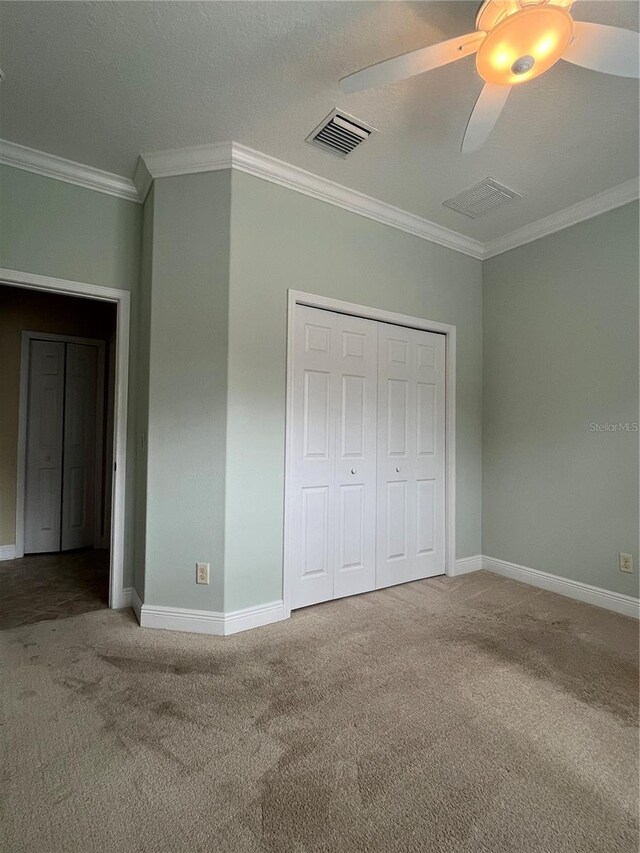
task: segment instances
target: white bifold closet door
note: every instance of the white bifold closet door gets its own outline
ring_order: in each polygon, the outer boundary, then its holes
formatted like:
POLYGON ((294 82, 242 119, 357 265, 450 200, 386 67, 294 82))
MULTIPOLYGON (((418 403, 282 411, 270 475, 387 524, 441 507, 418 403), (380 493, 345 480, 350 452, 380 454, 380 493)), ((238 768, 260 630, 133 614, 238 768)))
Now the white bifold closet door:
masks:
POLYGON ((376 462, 377 328, 375 322, 298 305, 294 335, 292 462, 288 487, 289 515, 293 532, 291 554, 294 576, 292 587, 292 608, 375 589, 376 462))
POLYGON ((65 368, 65 343, 33 340, 30 345, 28 389, 28 406, 25 501, 24 549, 26 553, 37 553, 60 550, 61 534, 62 468, 65 368))
POLYGON ((445 406, 445 337, 304 306, 296 306, 293 349, 290 462, 287 486, 291 604, 294 608, 445 572, 445 406))
POLYGON ((66 376, 62 500, 61 550, 68 550, 93 545, 95 530, 96 417, 97 375, 97 347, 68 343, 66 355, 66 376))
POLYGON ((445 336, 387 324, 379 324, 378 355, 378 511, 377 588, 443 574, 445 568, 445 336))
POLYGON ((31 340, 30 346, 27 423, 24 543, 25 553, 51 552, 94 545, 94 522, 96 451, 97 357, 97 347, 56 341, 31 340))

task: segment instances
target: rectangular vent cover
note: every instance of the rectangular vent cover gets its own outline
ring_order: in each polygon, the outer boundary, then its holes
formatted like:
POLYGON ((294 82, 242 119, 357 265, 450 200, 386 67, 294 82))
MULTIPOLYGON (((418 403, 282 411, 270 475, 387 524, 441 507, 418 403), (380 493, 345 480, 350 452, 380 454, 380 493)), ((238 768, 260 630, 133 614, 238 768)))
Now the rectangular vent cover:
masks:
POLYGON ((502 185, 491 178, 486 178, 473 186, 444 201, 443 205, 472 218, 476 218, 485 214, 500 206, 522 197, 520 194, 502 185))
POLYGON ((344 159, 371 135, 375 129, 349 115, 333 110, 305 140, 344 159))

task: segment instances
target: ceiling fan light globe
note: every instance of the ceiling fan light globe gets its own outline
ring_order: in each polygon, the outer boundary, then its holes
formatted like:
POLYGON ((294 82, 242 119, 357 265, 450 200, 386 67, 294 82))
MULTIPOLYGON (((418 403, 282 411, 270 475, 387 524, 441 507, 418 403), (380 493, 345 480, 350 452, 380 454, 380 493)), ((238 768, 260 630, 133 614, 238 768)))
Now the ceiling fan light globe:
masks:
POLYGON ((564 7, 548 5, 530 5, 502 20, 486 36, 477 53, 476 66, 479 74, 486 82, 498 85, 511 86, 534 78, 545 72, 561 58, 573 35, 573 19, 564 7))

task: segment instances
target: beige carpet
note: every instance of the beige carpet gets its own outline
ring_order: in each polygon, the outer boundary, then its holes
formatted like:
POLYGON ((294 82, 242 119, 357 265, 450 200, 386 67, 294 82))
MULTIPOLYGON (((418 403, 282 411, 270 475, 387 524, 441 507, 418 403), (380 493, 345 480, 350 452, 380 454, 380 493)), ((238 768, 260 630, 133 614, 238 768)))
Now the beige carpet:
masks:
POLYGON ((101 611, 1 632, 3 730, 0 850, 14 852, 114 851, 241 853, 252 851, 402 852, 638 853, 638 626, 634 621, 484 573, 453 579, 435 579, 309 608, 287 622, 224 639, 139 629, 130 612, 101 611))

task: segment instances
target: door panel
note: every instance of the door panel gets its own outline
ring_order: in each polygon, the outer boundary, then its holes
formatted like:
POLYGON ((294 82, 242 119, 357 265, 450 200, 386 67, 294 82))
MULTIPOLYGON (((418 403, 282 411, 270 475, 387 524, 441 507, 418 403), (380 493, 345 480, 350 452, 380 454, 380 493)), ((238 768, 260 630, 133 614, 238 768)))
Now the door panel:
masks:
POLYGON ((408 526, 407 509, 407 481, 389 482, 386 487, 387 494, 386 499, 386 527, 387 531, 386 542, 386 555, 388 560, 395 560, 407 557, 407 530, 408 526))
POLYGON ((375 323, 299 305, 296 309, 292 395, 293 426, 288 489, 289 517, 291 521, 292 607, 299 607, 333 598, 365 591, 375 587, 376 454, 377 338, 375 323), (316 503, 312 512, 312 494, 316 503))
POLYGON ((333 454, 332 359, 334 331, 332 317, 300 307, 296 312, 294 347, 294 372, 292 392, 293 430, 288 489, 289 515, 292 521, 291 558, 293 567, 292 606, 297 607, 333 598, 333 576, 332 555, 334 546, 333 515, 333 454))
POLYGON ((24 546, 25 553, 38 553, 60 550, 60 522, 62 467, 62 435, 63 425, 65 343, 34 340, 30 341, 26 454, 24 546))
POLYGON ((387 413, 388 427, 387 439, 389 456, 400 457, 406 457, 408 450, 407 421, 408 415, 408 385, 407 380, 389 379, 387 383, 387 401, 388 409, 387 413))
POLYGON ((340 488, 340 520, 341 524, 340 541, 339 569, 359 569, 364 567, 365 563, 364 537, 365 517, 365 491, 363 485, 345 485, 340 488))
POLYGON ((341 441, 342 445, 341 452, 342 458, 358 458, 363 456, 365 448, 366 410, 365 404, 366 396, 365 378, 361 376, 342 376, 341 441))
POLYGON ((96 455, 97 347, 68 343, 66 358, 66 385, 63 448, 64 454, 62 489, 62 520, 61 549, 66 550, 94 545, 95 532, 94 519, 96 455))
POLYGON ((336 346, 334 351, 336 456, 334 474, 334 481, 337 494, 335 524, 338 538, 334 562, 334 598, 365 592, 375 588, 376 461, 377 375, 377 330, 374 322, 335 313, 336 346))
POLYGON ((376 584, 378 588, 445 573, 445 406, 445 336, 380 323, 378 327, 379 347, 378 476, 378 538, 376 584))
POLYGON ((417 522, 416 539, 416 548, 419 555, 433 551, 434 541, 435 484, 435 479, 425 479, 416 482, 417 504, 416 518, 417 522))
POLYGON ((436 388, 434 384, 418 383, 416 388, 417 392, 417 456, 430 456, 434 454, 435 436, 435 398, 436 388))
POLYGON ((330 451, 329 447, 330 435, 330 407, 329 403, 330 385, 330 373, 321 371, 304 371, 304 455, 305 459, 315 458, 320 459, 329 459, 330 451))
MULTIPOLYGON (((60 521, 59 510, 60 505, 58 491, 59 471, 53 468, 40 468, 38 475, 38 499, 39 503, 38 528, 41 533, 48 532, 54 532, 59 536, 60 521)), ((33 553, 30 547, 26 553, 33 553)), ((53 548, 45 550, 56 550, 53 548)))
POLYGON ((302 529, 304 536, 302 574, 305 578, 319 575, 328 576, 330 571, 329 552, 329 486, 302 488, 302 512, 303 522, 302 529))

